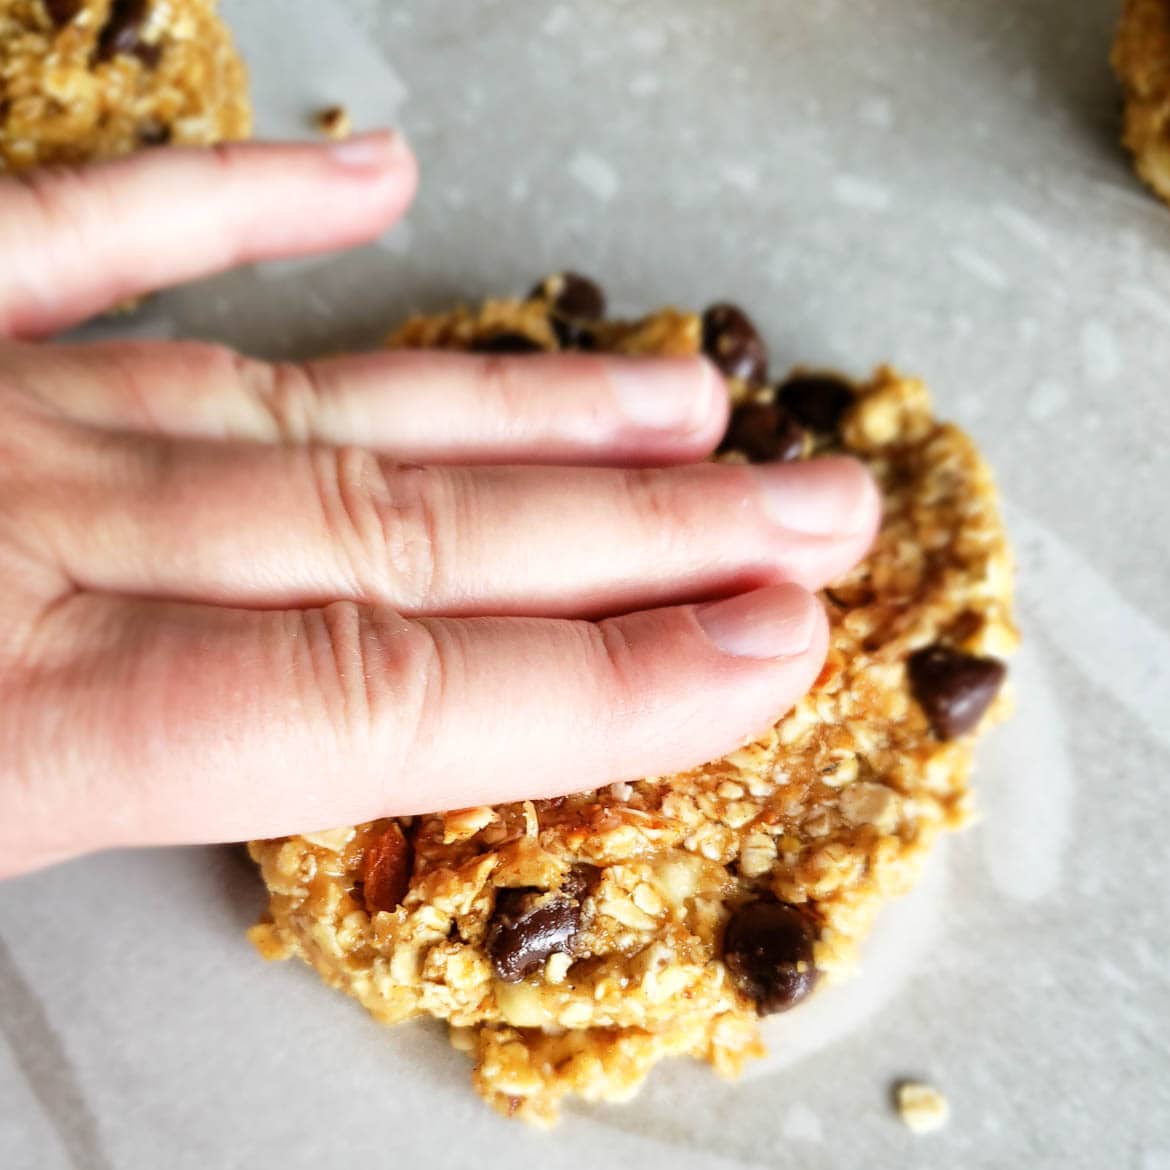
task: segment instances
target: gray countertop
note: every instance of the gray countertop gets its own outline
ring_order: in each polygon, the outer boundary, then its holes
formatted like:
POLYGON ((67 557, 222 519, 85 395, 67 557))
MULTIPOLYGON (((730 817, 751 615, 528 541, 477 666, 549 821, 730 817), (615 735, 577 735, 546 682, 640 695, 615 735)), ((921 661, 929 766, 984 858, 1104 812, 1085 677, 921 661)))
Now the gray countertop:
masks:
POLYGON ((1162 819, 1170 788, 1170 213, 1136 184, 1117 145, 1118 98, 1105 61, 1117 5, 1103 0, 736 0, 598 0, 585 4, 515 1, 223 0, 253 69, 261 133, 304 135, 311 110, 341 100, 364 128, 393 120, 411 136, 423 165, 421 196, 408 221, 375 246, 335 259, 263 266, 155 298, 137 316, 89 330, 218 337, 267 356, 371 344, 403 312, 525 287, 544 271, 573 266, 601 277, 618 312, 734 297, 762 323, 778 369, 797 362, 863 371, 888 358, 930 380, 940 411, 974 432, 998 470, 1020 559, 1019 608, 1026 643, 1015 669, 1019 716, 987 742, 976 781, 984 820, 941 850, 920 893, 886 913, 859 980, 769 1027, 774 1057, 737 1087, 683 1061, 660 1069, 629 1106, 573 1107, 555 1134, 536 1134, 494 1116, 469 1090, 466 1061, 426 1024, 384 1031, 304 969, 262 965, 241 936, 261 903, 248 863, 228 848, 97 856, 0 886, 0 1159, 3 1170, 170 1170, 338 1165, 456 1167, 954 1167, 1170 1168, 1170 856, 1162 819), (912 1138, 889 1109, 890 1083, 909 1074, 939 1084, 953 1105, 946 1131, 912 1138))

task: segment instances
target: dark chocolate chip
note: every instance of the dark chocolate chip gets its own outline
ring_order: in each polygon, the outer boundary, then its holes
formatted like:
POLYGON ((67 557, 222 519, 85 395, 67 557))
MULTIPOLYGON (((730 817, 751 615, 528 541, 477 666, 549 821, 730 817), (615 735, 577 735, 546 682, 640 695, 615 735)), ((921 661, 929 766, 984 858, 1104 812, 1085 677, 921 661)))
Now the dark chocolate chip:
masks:
POLYGON ((742 452, 752 462, 788 461, 799 459, 804 449, 805 432, 788 411, 773 404, 748 403, 738 407, 733 411, 727 432, 721 445, 721 450, 742 452))
POLYGON ((764 342, 749 317, 737 306, 725 302, 710 306, 704 313, 702 319, 702 349, 725 375, 755 384, 765 381, 767 373, 767 352, 764 342))
POLYGON ((725 930, 723 948, 724 961, 738 988, 756 1003, 758 1012, 763 1015, 785 1011, 806 997, 816 983, 818 973, 813 961, 814 929, 807 916, 790 905, 767 899, 749 903, 734 913, 725 930))
POLYGON ((849 383, 842 379, 825 375, 799 375, 788 379, 777 388, 777 400, 785 407, 802 423, 816 430, 831 433, 835 431, 843 414, 853 401, 854 393, 849 383))
POLYGON ((157 67, 163 55, 163 45, 141 41, 132 49, 132 55, 140 61, 147 69, 153 69, 157 67))
POLYGON ((568 350, 595 351, 597 347, 597 340, 591 329, 578 320, 560 317, 554 315, 549 317, 550 324, 561 348, 568 350))
POLYGON ((574 940, 580 928, 583 900, 595 886, 601 872, 594 867, 580 864, 570 871, 558 892, 553 893, 532 888, 498 889, 485 944, 496 975, 504 982, 517 982, 541 966, 550 955, 556 952, 571 952, 574 940))
POLYGON ((975 728, 997 694, 1006 676, 1006 668, 1003 662, 993 658, 970 655, 936 643, 910 656, 907 665, 908 677, 913 695, 925 713, 936 736, 943 741, 953 739, 975 728))
POLYGON ((158 146, 167 144, 171 139, 171 128, 167 125, 152 119, 147 119, 139 125, 138 134, 139 143, 144 146, 158 146))
POLYGON ((546 301, 552 313, 565 317, 587 320, 596 320, 604 316, 606 305, 604 293, 598 284, 589 278, 573 272, 564 272, 551 275, 534 287, 529 295, 529 299, 541 299, 546 301))
POLYGON ((543 351, 544 347, 526 335, 515 331, 505 331, 474 341, 469 348, 472 352, 485 353, 516 354, 538 352, 543 351))
POLYGON ((573 899, 580 903, 596 889, 601 877, 601 868, 587 863, 580 863, 573 866, 562 883, 560 892, 564 895, 573 899))
POLYGON ((45 0, 45 5, 50 19, 58 29, 70 23, 76 16, 82 7, 82 0, 45 0))
POLYGON ((139 49, 142 30, 149 12, 150 0, 114 0, 108 19, 99 36, 97 48, 97 60, 107 61, 119 54, 133 54, 139 49))

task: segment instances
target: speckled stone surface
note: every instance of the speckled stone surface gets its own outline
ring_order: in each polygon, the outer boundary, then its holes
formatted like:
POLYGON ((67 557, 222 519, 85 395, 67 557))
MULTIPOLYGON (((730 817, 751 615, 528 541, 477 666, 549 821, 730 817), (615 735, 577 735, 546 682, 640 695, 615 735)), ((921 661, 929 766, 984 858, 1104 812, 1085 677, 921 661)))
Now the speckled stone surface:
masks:
POLYGON ((132 1170, 423 1164, 429 1167, 874 1167, 1170 1168, 1170 909, 1166 815, 1170 736, 1170 547, 1164 510, 1170 495, 1170 213, 1136 182, 1116 141, 1119 100, 1106 63, 1116 4, 1096 1, 884 0, 716 3, 336 0, 325 19, 314 0, 223 0, 253 72, 258 132, 310 134, 313 111, 343 101, 360 129, 393 119, 413 137, 425 174, 418 208, 378 246, 333 260, 271 265, 156 298, 137 315, 89 331, 215 336, 272 356, 372 343, 405 312, 527 287, 546 270, 574 266, 601 277, 617 312, 734 296, 760 321, 779 368, 798 361, 861 373, 885 358, 929 378, 938 408, 974 434, 997 468, 1020 558, 1020 619, 1027 645, 1014 665, 1019 717, 988 739, 975 784, 985 819, 946 848, 921 891, 889 914, 858 981, 769 1026, 774 1057, 738 1087, 685 1064, 661 1069, 631 1106, 575 1109, 550 1137, 495 1117, 467 1090, 463 1058, 426 1026, 381 1030, 305 970, 262 966, 242 937, 262 899, 247 862, 226 848, 102 856, 0 886, 0 1163, 15 1170, 132 1170), (951 1102, 947 1128, 916 1138, 897 1120, 890 1090, 905 1078, 937 1085, 951 1102))

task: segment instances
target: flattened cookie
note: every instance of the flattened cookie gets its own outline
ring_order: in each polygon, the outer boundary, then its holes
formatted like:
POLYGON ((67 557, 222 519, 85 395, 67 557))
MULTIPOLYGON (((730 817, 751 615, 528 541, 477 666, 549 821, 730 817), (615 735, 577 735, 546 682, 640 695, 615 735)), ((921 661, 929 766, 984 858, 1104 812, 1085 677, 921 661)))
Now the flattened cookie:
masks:
POLYGON ((1111 56, 1112 65, 1123 87, 1125 99, 1123 143, 1133 153, 1138 174, 1165 200, 1170 202, 1170 0, 1126 0, 1111 56))
POLYGON ((143 147, 168 143, 201 144, 247 137, 252 123, 245 68, 216 12, 215 0, 0 0, 0 169, 18 170, 47 163, 70 163, 123 154, 143 147))
POLYGON ((884 368, 863 384, 803 370, 769 383, 765 344, 742 309, 718 304, 702 315, 667 308, 633 323, 603 319, 604 300, 594 283, 563 273, 540 284, 526 300, 503 300, 403 324, 390 344, 522 352, 570 347, 638 354, 691 354, 703 347, 730 377, 736 406, 720 460, 798 459, 843 449, 865 460, 882 487, 886 515, 873 552, 861 566, 824 592, 833 630, 828 660, 811 693, 773 727, 729 756, 683 774, 618 784, 577 796, 455 811, 251 844, 271 894, 269 914, 251 936, 266 957, 300 956, 387 1023, 426 1013, 449 1022, 453 1042, 475 1055, 474 1085, 500 1111, 539 1123, 552 1122, 566 1093, 592 1100, 626 1099, 661 1057, 684 1053, 707 1060, 728 1076, 761 1051, 759 1017, 798 1006, 822 981, 845 975, 878 907, 908 888, 939 831, 961 825, 968 814, 967 780, 976 732, 1003 712, 1004 661, 1017 643, 1010 612, 1011 562, 990 472, 968 437, 934 418, 925 385, 884 368))

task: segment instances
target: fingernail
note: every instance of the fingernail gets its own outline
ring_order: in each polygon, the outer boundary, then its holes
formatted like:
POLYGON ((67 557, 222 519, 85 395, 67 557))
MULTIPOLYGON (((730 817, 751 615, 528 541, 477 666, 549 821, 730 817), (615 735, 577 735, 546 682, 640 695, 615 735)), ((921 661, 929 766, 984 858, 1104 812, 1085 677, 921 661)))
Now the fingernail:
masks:
POLYGON ((695 616, 708 638, 723 652, 735 656, 762 659, 799 656, 809 650, 816 627, 819 604, 809 593, 795 585, 778 585, 764 588, 732 598, 695 607, 695 616))
POLYGON ((818 536, 847 536, 859 533, 872 524, 877 506, 877 492, 869 473, 855 460, 844 457, 823 457, 805 462, 757 467, 756 471, 761 483, 765 511, 773 522, 794 533, 818 536))
POLYGON ((620 408, 627 419, 639 427, 686 432, 700 430, 710 418, 716 393, 719 389, 713 367, 703 359, 695 358, 614 358, 609 360, 608 371, 620 408))
POLYGON ((356 136, 331 144, 326 148, 335 162, 347 168, 358 170, 381 170, 399 160, 409 149, 402 135, 394 131, 382 130, 356 136))

